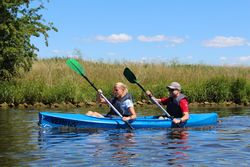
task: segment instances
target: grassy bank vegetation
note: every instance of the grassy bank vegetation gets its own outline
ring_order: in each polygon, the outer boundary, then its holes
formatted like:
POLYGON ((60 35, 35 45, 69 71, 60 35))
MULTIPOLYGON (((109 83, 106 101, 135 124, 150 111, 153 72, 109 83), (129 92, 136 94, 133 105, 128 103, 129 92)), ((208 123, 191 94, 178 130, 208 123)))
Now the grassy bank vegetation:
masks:
MULTIPOLYGON (((183 87, 183 92, 187 95, 190 102, 234 102, 238 104, 248 104, 250 101, 250 67, 236 67, 218 66, 196 65, 183 65, 174 63, 170 64, 146 64, 126 62, 111 64, 100 62, 94 62, 78 60, 84 66, 86 74, 91 81, 99 88, 103 90, 104 94, 110 98, 113 84, 119 81, 126 83, 135 100, 139 101, 146 98, 139 87, 128 82, 123 75, 123 69, 127 66, 133 71, 141 84, 147 89, 151 90, 156 97, 167 96, 166 86, 173 81, 179 81, 183 87)), ((23 104, 21 103, 33 104, 37 102, 41 102, 45 104, 68 102, 75 104, 81 102, 95 101, 96 92, 84 79, 69 68, 65 63, 66 59, 53 58, 49 59, 39 60, 34 63, 31 71, 25 74, 20 78, 10 82, 1 82, 0 87, 0 103, 4 103, 23 104)))

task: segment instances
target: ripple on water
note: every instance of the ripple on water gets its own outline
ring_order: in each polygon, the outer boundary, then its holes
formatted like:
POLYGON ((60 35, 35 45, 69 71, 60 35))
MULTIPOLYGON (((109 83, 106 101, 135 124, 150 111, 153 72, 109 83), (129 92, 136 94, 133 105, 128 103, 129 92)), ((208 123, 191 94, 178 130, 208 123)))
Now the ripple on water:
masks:
POLYGON ((216 127, 178 130, 162 129, 154 130, 146 129, 142 129, 129 132, 126 130, 100 130, 64 129, 53 130, 49 129, 40 129, 36 124, 38 120, 37 113, 19 111, 22 113, 0 112, 0 125, 1 129, 0 134, 0 165, 3 166, 110 166, 171 166, 246 166, 250 165, 250 147, 249 143, 250 133, 250 123, 248 115, 234 116, 220 118, 222 121, 216 127))

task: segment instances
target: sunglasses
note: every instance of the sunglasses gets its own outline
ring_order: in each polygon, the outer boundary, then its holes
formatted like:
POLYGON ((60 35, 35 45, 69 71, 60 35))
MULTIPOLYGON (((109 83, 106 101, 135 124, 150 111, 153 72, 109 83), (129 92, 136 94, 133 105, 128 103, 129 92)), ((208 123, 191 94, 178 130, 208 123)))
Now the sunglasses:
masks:
POLYGON ((169 93, 170 92, 174 92, 172 91, 177 90, 179 89, 172 89, 168 88, 169 93))

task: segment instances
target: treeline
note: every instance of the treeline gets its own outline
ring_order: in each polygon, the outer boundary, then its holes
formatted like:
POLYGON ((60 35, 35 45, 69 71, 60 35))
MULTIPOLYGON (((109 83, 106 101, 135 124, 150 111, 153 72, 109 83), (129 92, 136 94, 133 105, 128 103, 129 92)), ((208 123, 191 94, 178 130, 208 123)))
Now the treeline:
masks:
MULTIPOLYGON (((141 85, 146 89, 151 90, 156 97, 168 96, 166 86, 173 81, 181 83, 184 94, 188 95, 189 102, 213 102, 217 103, 228 102, 232 102, 238 104, 248 104, 250 101, 250 67, 209 66, 207 65, 185 65, 173 63, 171 64, 148 64, 127 62, 119 63, 119 62, 111 64, 102 62, 95 62, 79 60, 79 61, 85 69, 86 74, 91 81, 97 86, 95 87, 102 89, 104 93, 107 97, 111 97, 113 84, 119 81, 123 82, 128 85, 129 91, 133 96, 135 101, 141 101, 147 99, 139 87, 128 82, 123 75, 123 69, 127 66, 133 71, 141 85)), ((66 59, 58 58, 47 59, 39 60, 34 63, 31 71, 27 73, 23 73, 21 78, 17 78, 11 81, 1 81, 0 86, 0 103, 10 103, 15 105, 24 103, 31 104, 39 102, 44 104, 61 103, 69 103, 76 104, 82 102, 86 102, 95 101, 96 95, 96 91, 82 78, 68 67, 65 63, 66 59)))

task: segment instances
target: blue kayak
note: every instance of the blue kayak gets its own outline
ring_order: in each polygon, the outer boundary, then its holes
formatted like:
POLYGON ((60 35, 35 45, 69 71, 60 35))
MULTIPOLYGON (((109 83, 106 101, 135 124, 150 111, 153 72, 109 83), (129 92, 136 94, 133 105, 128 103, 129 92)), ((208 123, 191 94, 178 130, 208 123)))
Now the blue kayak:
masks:
MULTIPOLYGON (((119 117, 111 118, 100 118, 89 116, 82 114, 69 114, 65 113, 45 112, 39 112, 39 125, 42 127, 48 127, 52 128, 61 127, 70 127, 90 129, 94 129, 98 128, 103 129, 128 128, 128 127, 119 117)), ((218 117, 217 113, 203 113, 201 114, 190 114, 190 118, 187 122, 177 125, 173 124, 170 119, 159 119, 158 116, 146 116, 138 117, 134 120, 129 122, 135 129, 144 128, 162 128, 185 127, 199 127, 216 125, 218 117)))

